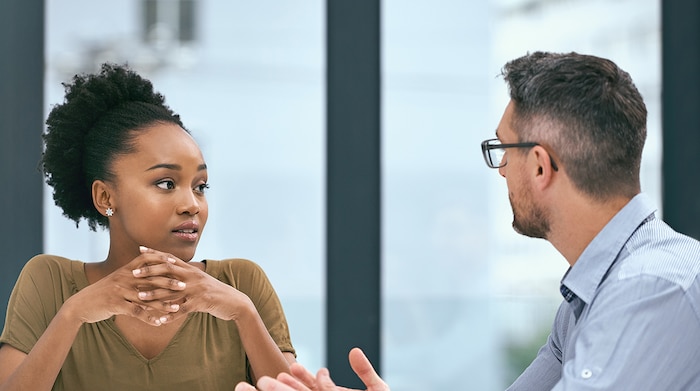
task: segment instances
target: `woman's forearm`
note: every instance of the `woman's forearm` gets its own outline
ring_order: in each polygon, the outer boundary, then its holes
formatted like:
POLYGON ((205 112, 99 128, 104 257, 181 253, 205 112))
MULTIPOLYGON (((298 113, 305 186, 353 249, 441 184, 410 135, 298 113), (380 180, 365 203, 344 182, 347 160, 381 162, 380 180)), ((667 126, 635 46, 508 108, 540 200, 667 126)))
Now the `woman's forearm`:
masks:
POLYGON ((13 355, 8 360, 13 362, 0 362, 6 368, 15 367, 14 371, 0 384, 0 391, 13 390, 51 390, 62 366, 81 326, 82 322, 74 316, 67 301, 50 322, 47 328, 29 353, 23 359, 13 355))
POLYGON ((250 303, 246 310, 241 312, 235 320, 238 327, 241 340, 252 369, 255 380, 263 376, 275 377, 281 372, 289 372, 289 363, 275 342, 270 335, 264 323, 258 313, 254 305, 250 303))

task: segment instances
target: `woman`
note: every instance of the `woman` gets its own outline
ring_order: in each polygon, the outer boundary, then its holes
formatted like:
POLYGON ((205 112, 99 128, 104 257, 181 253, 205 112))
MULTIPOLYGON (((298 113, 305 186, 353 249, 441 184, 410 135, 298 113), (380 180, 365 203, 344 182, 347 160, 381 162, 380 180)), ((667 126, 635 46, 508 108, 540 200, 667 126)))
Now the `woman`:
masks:
POLYGON ((76 76, 66 87, 65 102, 53 108, 48 117, 42 166, 48 184, 53 187, 55 203, 77 224, 84 218, 93 231, 98 226, 109 228, 110 246, 104 261, 85 263, 51 255, 37 255, 26 264, 11 295, 5 327, 0 338, 0 389, 57 390, 231 390, 238 382, 287 372, 296 358, 280 301, 262 270, 255 263, 239 259, 194 262, 193 256, 207 220, 207 167, 197 143, 150 83, 126 67, 105 64, 99 74, 76 76))

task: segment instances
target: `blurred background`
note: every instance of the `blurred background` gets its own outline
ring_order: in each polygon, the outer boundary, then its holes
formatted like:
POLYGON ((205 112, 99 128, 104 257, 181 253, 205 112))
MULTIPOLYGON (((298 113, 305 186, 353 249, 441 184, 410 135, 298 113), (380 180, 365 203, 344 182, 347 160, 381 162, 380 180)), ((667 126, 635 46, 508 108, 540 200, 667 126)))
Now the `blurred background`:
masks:
MULTIPOLYGON (((381 256, 381 372, 394 391, 454 389, 459 383, 475 390, 503 390, 522 371, 545 340, 561 297, 557 288, 568 264, 548 243, 519 236, 511 228, 511 211, 503 178, 484 165, 479 142, 492 137, 508 99, 506 87, 498 75, 504 62, 532 51, 575 51, 609 58, 631 74, 649 110, 648 135, 642 166, 642 188, 661 206, 661 20, 659 0, 437 0, 385 0, 381 2, 381 256)), ((326 159, 326 2, 321 0, 287 1, 143 0, 102 1, 64 0, 45 2, 44 114, 63 99, 62 83, 78 72, 95 72, 103 61, 127 63, 153 82, 198 141, 207 160, 211 188, 209 192, 210 218, 196 257, 214 259, 241 257, 254 260, 266 270, 284 305, 299 361, 313 370, 326 364, 326 248, 325 213, 326 159)), ((101 261, 108 250, 107 232, 94 232, 63 217, 46 187, 43 194, 43 251, 85 261, 101 261)))

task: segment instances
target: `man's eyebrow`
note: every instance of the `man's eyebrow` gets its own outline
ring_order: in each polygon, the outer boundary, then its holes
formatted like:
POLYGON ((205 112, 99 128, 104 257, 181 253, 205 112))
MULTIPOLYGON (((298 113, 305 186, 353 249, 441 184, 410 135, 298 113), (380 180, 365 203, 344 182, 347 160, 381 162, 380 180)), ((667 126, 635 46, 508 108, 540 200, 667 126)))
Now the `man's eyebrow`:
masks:
MULTIPOLYGON (((163 168, 171 170, 175 170, 179 171, 182 170, 182 166, 178 164, 160 163, 162 164, 157 164, 147 169, 146 171, 149 171, 161 168, 163 168)), ((207 165, 203 163, 198 166, 198 171, 202 171, 207 169, 207 165)))

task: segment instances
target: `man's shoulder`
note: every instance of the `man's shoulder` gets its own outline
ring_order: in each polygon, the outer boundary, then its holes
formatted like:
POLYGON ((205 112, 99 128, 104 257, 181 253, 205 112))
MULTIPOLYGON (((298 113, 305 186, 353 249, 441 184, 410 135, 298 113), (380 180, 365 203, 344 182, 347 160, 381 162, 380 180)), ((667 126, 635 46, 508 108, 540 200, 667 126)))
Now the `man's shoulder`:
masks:
POLYGON ((618 277, 622 279, 644 276, 658 277, 680 285, 686 290, 697 278, 700 273, 700 242, 694 239, 673 230, 661 220, 655 219, 642 226, 630 239, 624 248, 628 255, 620 260, 618 277))

